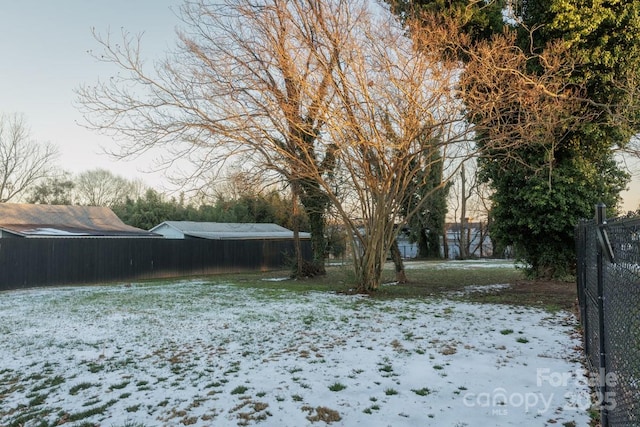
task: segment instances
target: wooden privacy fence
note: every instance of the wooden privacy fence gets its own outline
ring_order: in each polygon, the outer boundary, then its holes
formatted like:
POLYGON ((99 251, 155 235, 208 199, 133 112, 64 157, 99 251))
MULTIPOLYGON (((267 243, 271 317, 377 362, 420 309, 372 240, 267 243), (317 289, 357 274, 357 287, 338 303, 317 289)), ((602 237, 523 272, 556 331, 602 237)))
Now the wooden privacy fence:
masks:
MULTIPOLYGON (((293 240, 220 240, 188 239, 180 240, 153 238, 54 238, 15 239, 0 239, 0 290, 5 290, 41 286, 100 283, 114 281, 129 281, 147 279, 203 275, 229 272, 274 270, 288 266, 294 258, 293 240)), ((311 259, 310 241, 304 239, 301 243, 304 259, 311 259)))

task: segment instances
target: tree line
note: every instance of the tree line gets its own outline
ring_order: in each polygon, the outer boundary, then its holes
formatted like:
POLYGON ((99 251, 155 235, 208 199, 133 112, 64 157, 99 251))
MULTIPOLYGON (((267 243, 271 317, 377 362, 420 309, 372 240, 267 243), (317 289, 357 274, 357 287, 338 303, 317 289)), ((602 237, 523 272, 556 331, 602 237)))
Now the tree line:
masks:
MULTIPOLYGON (((281 191, 251 191, 220 193, 211 201, 186 201, 183 192, 177 197, 169 197, 152 188, 147 188, 139 180, 131 180, 102 169, 96 169, 83 172, 74 177, 68 173, 42 179, 31 187, 26 188, 26 202, 36 204, 103 206, 111 208, 126 224, 143 229, 148 230, 164 221, 191 221, 245 223, 274 223, 290 229, 294 226, 291 214, 291 198, 283 197, 281 191)), ((300 231, 309 231, 309 226, 307 217, 303 215, 298 219, 298 227, 300 231)))

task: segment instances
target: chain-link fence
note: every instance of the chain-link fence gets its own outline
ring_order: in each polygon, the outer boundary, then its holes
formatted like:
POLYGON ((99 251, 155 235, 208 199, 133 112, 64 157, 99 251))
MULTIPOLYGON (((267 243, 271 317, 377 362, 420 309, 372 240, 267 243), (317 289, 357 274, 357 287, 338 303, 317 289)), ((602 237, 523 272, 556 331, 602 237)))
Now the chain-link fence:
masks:
POLYGON ((578 277, 578 292, 581 321, 584 332, 584 346, 596 399, 599 406, 603 427, 616 426, 640 426, 640 217, 627 217, 607 220, 604 215, 605 207, 600 204, 596 210, 596 219, 579 224, 577 231, 578 277))

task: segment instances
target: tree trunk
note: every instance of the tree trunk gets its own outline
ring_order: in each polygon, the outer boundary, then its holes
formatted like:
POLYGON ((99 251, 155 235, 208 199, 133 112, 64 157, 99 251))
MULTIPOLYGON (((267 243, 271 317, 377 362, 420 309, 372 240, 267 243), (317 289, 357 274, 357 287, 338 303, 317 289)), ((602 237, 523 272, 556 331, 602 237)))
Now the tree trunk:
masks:
POLYGON ((326 274, 324 261, 326 246, 326 240, 324 234, 324 212, 308 211, 311 235, 311 240, 313 256, 312 263, 316 275, 322 275, 326 274))
POLYGON ((293 218, 294 246, 296 261, 294 276, 297 278, 301 278, 304 274, 304 270, 303 266, 304 260, 302 254, 301 246, 300 242, 299 233, 300 220, 298 202, 298 197, 296 189, 292 189, 292 208, 293 218))
POLYGON ((312 254, 312 261, 309 267, 311 275, 322 275, 326 274, 324 262, 326 249, 325 226, 325 214, 328 203, 327 197, 319 187, 317 183, 309 180, 303 180, 300 182, 301 194, 301 201, 308 216, 311 236, 312 254))
POLYGON ((443 255, 445 260, 449 260, 449 252, 448 235, 448 231, 446 225, 445 225, 443 233, 443 255))
POLYGON ((427 259, 431 257, 432 253, 432 249, 430 246, 431 242, 430 242, 428 233, 422 225, 418 234, 417 244, 418 242, 418 254, 419 258, 427 259))
POLYGON ((376 245, 383 242, 373 239, 365 239, 366 244, 362 248, 362 253, 358 258, 355 265, 356 275, 356 288, 357 292, 366 294, 374 292, 379 288, 381 282, 382 270, 386 256, 382 251, 376 250, 376 245))
POLYGON ((466 178, 465 173, 464 162, 461 166, 461 195, 462 193, 461 202, 460 224, 459 237, 459 258, 464 259, 468 258, 468 253, 467 248, 468 248, 466 231, 467 227, 466 208, 466 178))
POLYGON ((368 294, 377 291, 380 285, 381 281, 382 265, 379 263, 374 263, 372 267, 367 266, 367 260, 363 259, 363 265, 361 265, 357 272, 357 284, 356 289, 358 293, 363 293, 368 294))
POLYGON ((394 263, 395 269, 396 281, 399 283, 406 283, 407 279, 401 254, 399 248, 397 239, 394 239, 390 250, 392 259, 394 263))

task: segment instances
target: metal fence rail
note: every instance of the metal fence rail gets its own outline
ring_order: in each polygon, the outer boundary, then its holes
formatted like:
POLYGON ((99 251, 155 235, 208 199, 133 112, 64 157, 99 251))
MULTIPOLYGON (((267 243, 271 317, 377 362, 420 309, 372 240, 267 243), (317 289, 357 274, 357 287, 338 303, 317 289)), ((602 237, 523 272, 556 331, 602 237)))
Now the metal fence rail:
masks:
MULTIPOLYGON (((0 291, 38 286, 81 284, 214 274, 228 272, 272 270, 286 267, 294 257, 293 240, 218 240, 192 239, 178 240, 154 238, 137 239, 133 238, 51 238, 23 239, 0 239, 0 291)), ((301 245, 305 259, 311 259, 310 240, 302 240, 301 245)))
POLYGON ((584 347, 601 415, 602 427, 640 426, 640 217, 628 217, 607 220, 604 215, 605 205, 599 205, 596 210, 596 218, 578 225, 576 237, 578 261, 578 293, 581 321, 584 332, 584 347))

